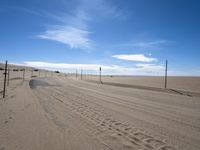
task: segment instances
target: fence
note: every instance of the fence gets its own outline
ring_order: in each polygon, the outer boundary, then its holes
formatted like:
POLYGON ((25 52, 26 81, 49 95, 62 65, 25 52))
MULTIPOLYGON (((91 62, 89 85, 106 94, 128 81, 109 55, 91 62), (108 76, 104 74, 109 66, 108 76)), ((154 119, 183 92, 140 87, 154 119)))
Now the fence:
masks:
POLYGON ((57 74, 58 72, 49 71, 41 69, 39 69, 28 67, 17 66, 9 64, 8 63, 7 59, 5 63, 6 64, 0 64, 0 95, 1 93, 3 98, 7 97, 6 96, 6 91, 8 86, 9 87, 11 83, 16 82, 16 80, 22 82, 26 81, 26 79, 30 79, 34 77, 53 77, 55 76, 54 73, 57 74))

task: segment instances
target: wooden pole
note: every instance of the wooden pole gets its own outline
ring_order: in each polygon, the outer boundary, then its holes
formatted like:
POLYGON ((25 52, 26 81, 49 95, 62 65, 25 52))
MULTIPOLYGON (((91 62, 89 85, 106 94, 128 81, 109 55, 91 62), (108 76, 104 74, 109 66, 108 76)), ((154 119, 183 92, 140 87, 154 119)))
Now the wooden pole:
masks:
POLYGON ((23 69, 23 82, 25 79, 25 69, 23 69))
POLYGON ((81 68, 81 79, 82 81, 82 76, 83 70, 81 68))
POLYGON ((165 88, 167 88, 167 77, 168 65, 168 61, 166 60, 165 75, 165 88))
POLYGON ((5 65, 4 79, 4 85, 3 94, 3 98, 5 98, 6 84, 7 70, 7 59, 5 65))
POLYGON ((33 69, 32 67, 31 76, 32 78, 33 76, 33 69))
POLYGON ((99 69, 99 79, 102 84, 101 77, 101 66, 99 69))
POLYGON ((7 86, 9 86, 10 74, 10 69, 8 67, 7 71, 8 69, 7 73, 8 72, 7 82, 7 86))

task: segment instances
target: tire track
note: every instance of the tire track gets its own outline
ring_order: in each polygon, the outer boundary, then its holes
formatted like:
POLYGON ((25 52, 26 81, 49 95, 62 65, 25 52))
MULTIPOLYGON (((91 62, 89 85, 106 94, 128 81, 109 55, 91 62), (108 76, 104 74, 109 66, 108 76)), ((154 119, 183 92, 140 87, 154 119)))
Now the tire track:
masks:
POLYGON ((132 125, 122 122, 118 121, 111 116, 107 114, 97 106, 88 102, 86 98, 85 100, 79 91, 74 92, 74 89, 72 89, 68 88, 65 93, 60 89, 53 87, 55 88, 48 88, 44 87, 46 88, 41 88, 35 93, 40 92, 43 96, 48 97, 66 105, 66 107, 72 111, 73 111, 78 114, 83 118, 90 122, 102 131, 101 135, 102 136, 98 135, 100 139, 109 138, 113 140, 119 139, 123 141, 129 142, 127 146, 127 143, 120 143, 128 149, 129 148, 135 147, 142 149, 150 149, 171 150, 175 150, 175 148, 171 146, 164 142, 164 140, 160 140, 159 138, 156 138, 151 135, 146 132, 148 131, 143 131, 139 129, 132 125), (48 94, 51 93, 50 95, 48 94))

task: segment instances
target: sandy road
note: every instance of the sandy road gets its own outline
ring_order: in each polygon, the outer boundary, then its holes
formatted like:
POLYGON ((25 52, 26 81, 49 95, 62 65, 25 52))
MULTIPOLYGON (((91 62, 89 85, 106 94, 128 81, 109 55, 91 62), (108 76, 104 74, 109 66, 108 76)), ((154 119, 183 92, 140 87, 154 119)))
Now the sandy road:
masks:
POLYGON ((78 150, 81 149, 118 149, 149 150, 153 149, 157 150, 196 150, 200 149, 200 104, 199 97, 194 97, 183 95, 167 93, 137 89, 111 86, 60 77, 58 78, 35 78, 28 83, 28 81, 12 91, 11 96, 4 105, 0 105, 2 114, 1 113, 0 134, 0 149, 70 149, 78 150), (25 93, 20 95, 20 90, 25 93), (13 119, 9 120, 10 115, 13 119), (4 120, 8 120, 7 124, 4 120))

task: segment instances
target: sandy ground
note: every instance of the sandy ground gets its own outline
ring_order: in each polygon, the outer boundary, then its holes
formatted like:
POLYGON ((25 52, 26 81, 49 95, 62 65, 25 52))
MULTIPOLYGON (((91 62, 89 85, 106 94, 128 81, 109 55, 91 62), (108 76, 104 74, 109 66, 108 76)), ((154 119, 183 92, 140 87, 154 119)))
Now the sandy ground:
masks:
MULTIPOLYGON (((165 84, 165 79, 164 77, 156 76, 131 76, 133 77, 127 76, 102 76, 102 82, 115 83, 120 83, 132 85, 139 85, 143 86, 152 87, 164 88, 165 84)), ((172 89, 182 90, 187 91, 199 92, 200 94, 200 77, 191 77, 169 76, 167 79, 167 88, 172 89)), ((95 81, 99 81, 99 76, 98 76, 86 75, 88 76, 84 76, 83 79, 88 80, 95 81)), ((79 77, 80 79, 80 76, 79 77)))
MULTIPOLYGON (((200 99, 199 95, 193 95, 181 94, 177 92, 169 92, 165 90, 160 91, 154 88, 146 89, 109 85, 96 83, 69 77, 55 75, 47 77, 46 76, 31 78, 28 72, 25 81, 18 77, 20 72, 11 78, 10 84, 7 88, 5 99, 0 98, 0 150, 95 150, 173 150, 200 150, 200 99)), ((3 93, 0 93, 1 98, 3 93)))

